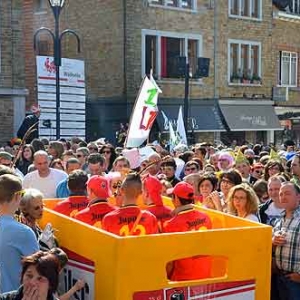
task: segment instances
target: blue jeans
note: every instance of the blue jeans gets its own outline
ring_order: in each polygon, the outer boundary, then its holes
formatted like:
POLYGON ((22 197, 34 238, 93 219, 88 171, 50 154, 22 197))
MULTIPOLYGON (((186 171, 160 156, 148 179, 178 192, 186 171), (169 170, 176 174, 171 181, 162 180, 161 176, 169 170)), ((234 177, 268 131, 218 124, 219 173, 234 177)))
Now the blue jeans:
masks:
POLYGON ((288 278, 286 278, 286 276, 282 274, 278 274, 277 277, 277 286, 279 294, 279 299, 282 300, 300 300, 300 283, 296 282, 293 281, 288 278))

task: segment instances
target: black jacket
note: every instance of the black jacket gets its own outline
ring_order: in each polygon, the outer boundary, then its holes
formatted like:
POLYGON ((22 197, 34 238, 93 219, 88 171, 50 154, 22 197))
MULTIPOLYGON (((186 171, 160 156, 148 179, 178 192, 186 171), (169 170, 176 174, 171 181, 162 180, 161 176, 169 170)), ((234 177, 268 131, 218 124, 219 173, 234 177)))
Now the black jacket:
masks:
POLYGON ((259 215, 261 223, 266 224, 267 224, 268 218, 267 214, 265 212, 273 201, 272 199, 269 200, 259 206, 259 215))
MULTIPOLYGON (((17 137, 21 139, 23 139, 24 136, 27 130, 33 125, 39 121, 38 117, 35 115, 30 115, 26 116, 17 132, 17 137)), ((39 137, 38 127, 38 123, 35 127, 36 130, 32 132, 29 136, 26 141, 26 143, 29 143, 34 139, 39 137)))
POLYGON ((171 177, 173 178, 167 178, 167 181, 171 183, 172 187, 176 187, 174 186, 182 180, 179 179, 175 176, 171 177))

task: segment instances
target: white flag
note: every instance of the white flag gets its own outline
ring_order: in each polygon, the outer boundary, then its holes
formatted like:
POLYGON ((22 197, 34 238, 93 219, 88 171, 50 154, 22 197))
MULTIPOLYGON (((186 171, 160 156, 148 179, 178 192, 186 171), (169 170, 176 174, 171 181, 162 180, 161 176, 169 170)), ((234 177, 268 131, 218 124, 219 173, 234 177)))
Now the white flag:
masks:
POLYGON ((158 113, 157 103, 159 90, 158 92, 156 82, 154 86, 154 79, 150 80, 145 76, 141 87, 135 103, 134 109, 132 113, 127 138, 125 143, 125 147, 139 147, 148 137, 152 126, 155 120, 158 113))
POLYGON ((187 145, 187 140, 185 128, 183 117, 182 108, 182 106, 180 106, 178 116, 177 124, 177 128, 176 133, 179 139, 179 143, 181 143, 187 145))
POLYGON ((173 149, 178 143, 179 142, 177 137, 175 133, 171 122, 169 120, 169 137, 170 151, 174 150, 173 149))
POLYGON ((163 117, 164 121, 164 125, 162 126, 164 126, 164 130, 169 130, 169 120, 165 113, 161 110, 161 113, 163 117))
POLYGON ((162 93, 162 90, 160 89, 152 75, 152 72, 150 75, 150 80, 153 84, 157 90, 159 92, 157 93, 162 93))

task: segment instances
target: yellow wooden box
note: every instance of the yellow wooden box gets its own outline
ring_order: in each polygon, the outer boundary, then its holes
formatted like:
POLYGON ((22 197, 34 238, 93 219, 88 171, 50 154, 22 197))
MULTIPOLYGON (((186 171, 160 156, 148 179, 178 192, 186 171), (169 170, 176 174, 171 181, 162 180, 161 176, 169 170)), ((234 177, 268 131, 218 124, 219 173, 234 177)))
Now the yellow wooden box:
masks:
MULTIPOLYGON (((81 256, 94 262, 95 269, 94 286, 94 300, 155 300, 174 299, 167 294, 168 289, 198 286, 207 286, 211 287, 217 284, 252 280, 254 285, 253 296, 246 299, 266 300, 270 299, 271 245, 272 231, 270 227, 210 210, 199 208, 210 215, 214 224, 214 229, 208 231, 198 232, 179 233, 134 237, 119 237, 82 223, 57 213, 51 210, 56 200, 46 200, 44 216, 41 222, 43 228, 49 221, 56 230, 56 235, 61 246, 72 251, 81 256), (168 262, 181 258, 191 257, 197 255, 210 255, 214 257, 213 264, 213 278, 195 281, 173 282, 168 281, 165 269, 168 262), (138 292, 149 291, 156 291, 164 289, 163 293, 158 292, 152 298, 151 293, 146 295, 134 294, 138 292)), ((222 296, 207 298, 188 297, 184 299, 244 299, 242 298, 228 298, 222 296)))

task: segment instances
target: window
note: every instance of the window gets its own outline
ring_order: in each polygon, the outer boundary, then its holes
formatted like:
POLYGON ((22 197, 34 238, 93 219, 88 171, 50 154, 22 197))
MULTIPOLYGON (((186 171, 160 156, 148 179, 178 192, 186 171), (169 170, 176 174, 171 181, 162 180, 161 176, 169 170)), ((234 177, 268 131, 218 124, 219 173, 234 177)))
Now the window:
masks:
POLYGON ((46 40, 38 40, 37 45, 37 51, 38 55, 42 56, 46 56, 50 54, 50 45, 48 41, 46 40))
POLYGON ((280 52, 279 69, 279 85, 288 86, 297 86, 297 62, 298 60, 297 53, 291 52, 282 51, 280 52))
POLYGON ((183 9, 192 10, 196 10, 197 1, 195 0, 148 0, 150 4, 151 5, 158 6, 162 6, 166 8, 172 8, 183 9))
POLYGON ((156 78, 178 78, 184 76, 184 69, 187 59, 190 66, 190 73, 194 78, 198 69, 198 57, 201 57, 202 37, 199 35, 180 34, 176 33, 156 31, 152 30, 142 30, 143 41, 142 46, 142 74, 149 74, 152 68, 153 74, 156 78))
POLYGON ((261 47, 260 43, 256 42, 233 40, 229 40, 229 59, 228 57, 229 65, 229 69, 228 73, 229 83, 255 84, 261 84, 261 47))
POLYGON ((35 0, 35 11, 38 12, 42 12, 46 10, 46 1, 48 0, 35 0))
POLYGON ((296 14, 300 14, 300 0, 291 0, 289 5, 289 9, 291 13, 296 14))
POLYGON ((253 18, 257 19, 261 19, 262 15, 262 0, 229 0, 229 14, 230 16, 239 17, 253 18))

